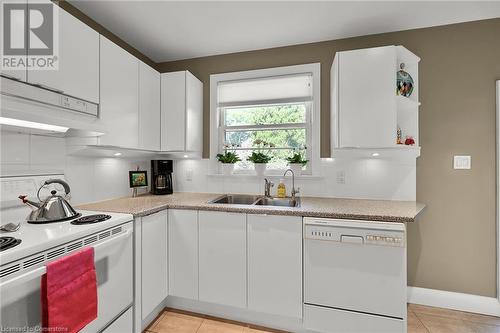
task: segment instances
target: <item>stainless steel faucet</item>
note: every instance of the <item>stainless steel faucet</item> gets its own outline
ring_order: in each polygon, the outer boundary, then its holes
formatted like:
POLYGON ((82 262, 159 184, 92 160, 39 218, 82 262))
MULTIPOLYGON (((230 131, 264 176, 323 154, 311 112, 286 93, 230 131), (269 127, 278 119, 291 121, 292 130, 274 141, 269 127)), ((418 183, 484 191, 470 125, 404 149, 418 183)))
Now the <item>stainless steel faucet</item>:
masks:
POLYGON ((271 197, 271 187, 275 186, 274 185, 274 183, 270 181, 266 178, 265 179, 264 178, 265 182, 264 196, 267 197, 271 197))
POLYGON ((292 169, 288 169, 284 172, 283 176, 285 177, 288 172, 291 172, 292 176, 292 184, 291 197, 294 202, 296 199, 296 194, 300 192, 300 190, 298 187, 296 190, 295 185, 295 177, 294 173, 292 169))

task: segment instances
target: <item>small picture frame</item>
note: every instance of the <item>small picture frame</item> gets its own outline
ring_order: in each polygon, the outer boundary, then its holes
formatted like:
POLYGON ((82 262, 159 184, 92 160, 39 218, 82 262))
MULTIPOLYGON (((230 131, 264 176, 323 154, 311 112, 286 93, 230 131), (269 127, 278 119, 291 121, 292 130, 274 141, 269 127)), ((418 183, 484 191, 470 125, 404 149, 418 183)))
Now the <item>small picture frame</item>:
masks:
POLYGON ((148 182, 147 171, 142 171, 136 170, 138 171, 129 171, 129 184, 130 188, 148 187, 148 182))

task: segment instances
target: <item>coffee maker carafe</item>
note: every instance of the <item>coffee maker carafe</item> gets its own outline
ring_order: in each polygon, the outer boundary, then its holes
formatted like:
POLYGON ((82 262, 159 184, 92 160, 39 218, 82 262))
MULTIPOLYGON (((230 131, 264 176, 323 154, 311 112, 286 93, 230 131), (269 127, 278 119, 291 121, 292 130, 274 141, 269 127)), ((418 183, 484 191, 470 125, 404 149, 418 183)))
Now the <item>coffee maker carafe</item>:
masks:
POLYGON ((172 176, 173 168, 173 160, 151 160, 151 172, 152 176, 151 189, 151 193, 159 195, 166 194, 172 194, 173 192, 172 176))

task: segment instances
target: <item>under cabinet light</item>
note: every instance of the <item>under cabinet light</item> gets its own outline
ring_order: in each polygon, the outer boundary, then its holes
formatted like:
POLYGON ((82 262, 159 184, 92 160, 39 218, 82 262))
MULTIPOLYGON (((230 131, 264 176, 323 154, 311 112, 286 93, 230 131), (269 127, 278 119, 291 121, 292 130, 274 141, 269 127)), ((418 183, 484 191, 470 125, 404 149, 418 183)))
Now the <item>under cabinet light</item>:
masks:
POLYGON ((376 157, 380 156, 380 154, 375 152, 376 153, 372 153, 373 158, 374 157, 376 157))
POLYGON ((188 155, 185 155, 182 157, 187 158, 188 158, 188 155))
POLYGON ((61 126, 53 125, 42 123, 28 121, 16 119, 3 117, 0 117, 0 125, 8 125, 12 126, 28 128, 44 130, 48 131, 59 132, 63 133, 67 132, 69 128, 61 126))
POLYGON ((112 154, 115 156, 120 156, 123 154, 119 152, 112 154))

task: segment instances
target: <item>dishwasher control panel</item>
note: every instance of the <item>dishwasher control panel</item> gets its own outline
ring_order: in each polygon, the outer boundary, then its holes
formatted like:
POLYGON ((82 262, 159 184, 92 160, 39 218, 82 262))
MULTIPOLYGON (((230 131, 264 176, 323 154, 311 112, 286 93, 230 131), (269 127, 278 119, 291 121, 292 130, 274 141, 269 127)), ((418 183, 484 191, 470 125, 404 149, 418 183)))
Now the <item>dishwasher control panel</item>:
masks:
POLYGON ((304 223, 304 238, 312 240, 330 241, 342 243, 361 244, 383 246, 405 247, 405 234, 404 230, 392 230, 389 228, 377 228, 377 224, 374 223, 372 226, 364 224, 361 228, 356 222, 351 226, 343 221, 338 225, 315 223, 304 223))

